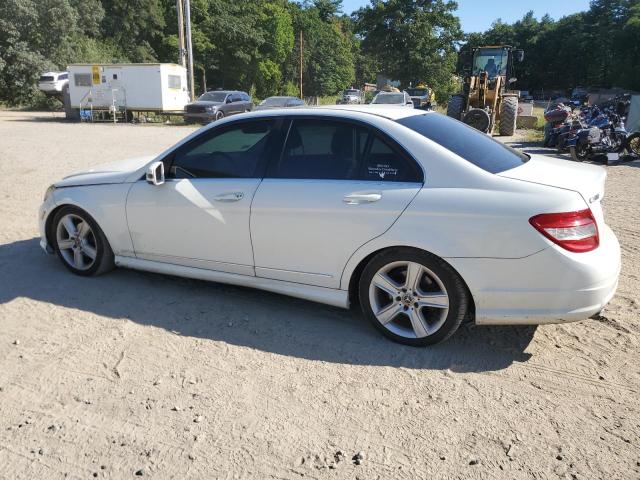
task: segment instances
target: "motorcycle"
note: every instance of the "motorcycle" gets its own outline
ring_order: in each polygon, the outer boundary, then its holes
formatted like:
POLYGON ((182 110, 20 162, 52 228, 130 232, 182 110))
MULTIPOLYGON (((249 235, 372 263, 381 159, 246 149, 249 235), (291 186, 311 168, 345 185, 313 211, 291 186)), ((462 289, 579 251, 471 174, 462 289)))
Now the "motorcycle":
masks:
POLYGON ((562 129, 565 122, 571 113, 571 108, 559 103, 548 109, 544 113, 545 122, 544 133, 544 138, 543 147, 552 147, 556 146, 557 139, 561 129, 562 129))
POLYGON ((588 126, 577 131, 573 136, 568 138, 566 143, 569 148, 571 156, 574 161, 585 161, 597 155, 610 154, 618 156, 627 148, 629 135, 624 126, 624 122, 617 114, 606 111, 599 114, 590 121, 588 126))

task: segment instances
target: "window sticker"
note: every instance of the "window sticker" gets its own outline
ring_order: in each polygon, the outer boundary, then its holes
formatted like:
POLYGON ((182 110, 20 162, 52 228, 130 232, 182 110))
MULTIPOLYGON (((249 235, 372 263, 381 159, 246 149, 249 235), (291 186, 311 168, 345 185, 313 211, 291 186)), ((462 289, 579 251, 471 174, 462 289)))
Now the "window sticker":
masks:
POLYGON ((398 172, 398 169, 392 167, 388 164, 380 164, 380 163, 373 166, 368 166, 368 174, 378 176, 383 179, 388 176, 397 176, 398 172))

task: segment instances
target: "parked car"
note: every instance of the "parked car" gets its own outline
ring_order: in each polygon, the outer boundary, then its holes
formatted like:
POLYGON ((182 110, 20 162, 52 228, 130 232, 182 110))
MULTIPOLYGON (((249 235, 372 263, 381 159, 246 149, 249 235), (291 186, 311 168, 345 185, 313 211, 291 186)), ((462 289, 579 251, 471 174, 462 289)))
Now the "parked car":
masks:
POLYGON ((184 117, 186 122, 197 122, 206 123, 223 118, 234 114, 247 112, 253 110, 254 106, 249 95, 246 92, 238 91, 217 90, 204 93, 195 101, 184 106, 184 117))
POLYGON ((47 72, 42 74, 39 79, 38 86, 39 90, 48 95, 58 95, 63 91, 64 87, 68 85, 69 82, 68 77, 68 72, 47 72))
POLYGON ((305 102, 298 97, 290 96, 273 96, 267 98, 258 104, 255 108, 255 110, 264 110, 278 108, 285 108, 305 106, 305 102))
POLYGON ((363 94, 360 90, 356 89, 346 89, 338 99, 336 104, 359 104, 363 103, 363 98, 364 98, 363 94))
POLYGON ((382 91, 375 96, 371 103, 371 104, 386 105, 396 105, 409 107, 414 109, 414 104, 411 98, 407 92, 388 92, 382 91))
POLYGON ((222 120, 195 132, 161 154, 98 167, 66 177, 48 188, 38 214, 42 248, 57 255, 67 269, 81 276, 101 274, 117 266, 257 288, 341 307, 359 306, 376 328, 393 340, 412 345, 428 345, 450 337, 466 317, 480 324, 537 324, 582 320, 599 312, 615 293, 620 267, 620 249, 615 235, 605 222, 601 205, 607 173, 602 167, 525 155, 458 121, 434 112, 376 105, 260 111, 222 120))
POLYGON ((534 98, 530 92, 531 91, 525 90, 521 90, 519 100, 520 98, 520 102, 533 102, 534 98))
POLYGON ((414 88, 408 88, 406 91, 410 97, 414 105, 414 108, 419 108, 428 110, 433 108, 435 105, 435 95, 433 89, 423 84, 421 84, 414 88))

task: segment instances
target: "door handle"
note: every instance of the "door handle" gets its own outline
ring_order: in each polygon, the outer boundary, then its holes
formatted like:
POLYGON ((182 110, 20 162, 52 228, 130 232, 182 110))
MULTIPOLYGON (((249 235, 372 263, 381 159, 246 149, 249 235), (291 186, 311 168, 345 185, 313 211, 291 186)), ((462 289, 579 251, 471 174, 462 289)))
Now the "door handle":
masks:
POLYGON ((235 202, 240 200, 244 197, 244 193, 242 192, 230 192, 226 193, 223 193, 214 197, 214 200, 220 202, 235 202))
POLYGON ((371 203, 379 201, 382 197, 382 193, 353 193, 355 194, 350 194, 344 197, 343 200, 347 205, 355 205, 362 204, 371 203))

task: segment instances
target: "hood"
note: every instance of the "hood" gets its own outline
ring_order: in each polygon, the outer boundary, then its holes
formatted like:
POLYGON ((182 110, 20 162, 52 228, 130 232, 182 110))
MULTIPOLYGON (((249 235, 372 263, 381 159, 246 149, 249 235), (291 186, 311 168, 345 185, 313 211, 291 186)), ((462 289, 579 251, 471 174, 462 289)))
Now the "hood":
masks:
POLYGON ((76 172, 63 178, 63 179, 55 183, 55 187, 62 187, 103 184, 123 183, 134 173, 142 168, 157 157, 153 156, 149 156, 139 157, 96 166, 88 170, 76 172))
POLYGON ((188 104, 189 105, 209 106, 219 106, 223 104, 223 102, 207 101, 195 101, 188 104))

